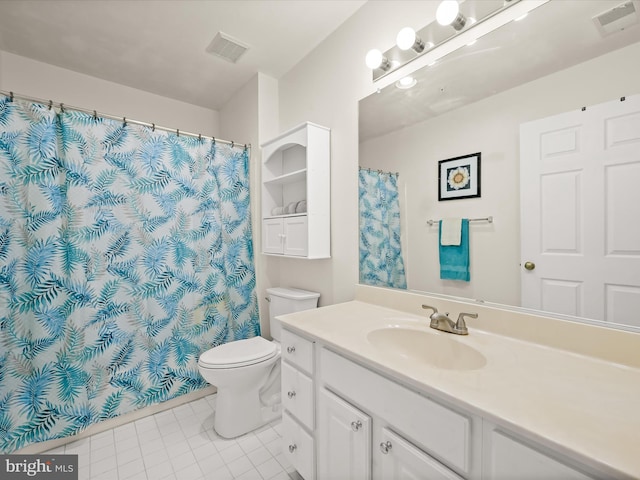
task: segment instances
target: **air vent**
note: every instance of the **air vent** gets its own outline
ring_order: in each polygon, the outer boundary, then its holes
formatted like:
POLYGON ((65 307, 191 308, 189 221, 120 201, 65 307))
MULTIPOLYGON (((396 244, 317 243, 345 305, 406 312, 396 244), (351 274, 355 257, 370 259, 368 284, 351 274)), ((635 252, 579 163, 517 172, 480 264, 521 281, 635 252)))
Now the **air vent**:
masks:
POLYGON ((637 24, 639 19, 636 6, 633 1, 627 1, 594 17, 593 20, 595 23, 602 36, 606 36, 616 32, 621 31, 632 25, 637 24))
POLYGON ((206 49, 207 52, 222 58, 235 64, 241 56, 248 50, 249 46, 242 43, 236 39, 222 32, 218 32, 212 41, 206 49))

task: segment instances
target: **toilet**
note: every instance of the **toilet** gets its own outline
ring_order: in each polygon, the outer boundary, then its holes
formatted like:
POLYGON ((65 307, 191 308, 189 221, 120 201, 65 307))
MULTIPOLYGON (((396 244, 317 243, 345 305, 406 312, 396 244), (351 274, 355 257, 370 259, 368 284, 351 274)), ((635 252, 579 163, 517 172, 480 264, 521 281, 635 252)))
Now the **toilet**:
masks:
POLYGON ((217 395, 214 428, 219 435, 226 438, 233 438, 254 430, 278 417, 280 413, 280 322, 274 317, 317 307, 319 293, 293 288, 278 287, 266 289, 269 305, 269 318, 272 342, 260 336, 227 343, 210 349, 201 354, 198 361, 199 372, 208 383, 217 387, 217 395))

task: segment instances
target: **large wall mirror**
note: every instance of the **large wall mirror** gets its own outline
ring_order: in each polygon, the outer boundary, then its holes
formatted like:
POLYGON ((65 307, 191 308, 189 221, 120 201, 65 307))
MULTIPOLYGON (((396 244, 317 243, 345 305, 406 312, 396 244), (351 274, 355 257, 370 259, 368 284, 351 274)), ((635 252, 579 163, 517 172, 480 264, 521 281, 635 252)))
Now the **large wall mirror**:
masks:
MULTIPOLYGON (((522 290, 531 271, 525 269, 521 248, 529 208, 521 203, 521 185, 530 181, 520 173, 529 171, 521 167, 521 125, 569 112, 584 112, 603 103, 633 99, 637 104, 640 88, 640 2, 611 0, 552 0, 531 11, 526 18, 509 23, 413 74, 416 84, 407 90, 392 84, 360 101, 359 154, 360 173, 382 172, 373 189, 398 199, 398 211, 391 223, 400 223, 396 234, 392 234, 385 248, 401 248, 402 261, 390 275, 399 275, 398 283, 385 285, 522 308, 522 290), (469 223, 470 281, 440 280, 438 220, 452 217, 479 219, 490 217, 494 220, 469 223), (438 161, 481 152, 481 197, 438 201, 438 161), (385 184, 384 172, 392 173, 390 184, 385 184)), ((544 308, 554 301, 526 307, 561 314, 577 320, 640 331, 640 193, 640 153, 634 157, 626 160, 625 176, 636 175, 635 185, 626 182, 628 194, 618 196, 615 183, 608 184, 603 207, 578 212, 581 219, 616 214, 619 238, 624 237, 621 263, 631 270, 618 289, 602 289, 604 307, 593 313, 584 309, 592 293, 581 288, 580 281, 562 284, 574 307, 544 308), (623 306, 612 310, 612 298, 623 306), (620 315, 622 307, 634 314, 620 315)), ((623 114, 627 121, 622 128, 629 151, 640 152, 640 114, 623 114)), ((379 240, 368 235, 361 253, 361 283, 370 284, 362 268, 378 269, 365 250, 379 240)), ((564 211, 563 200, 557 196, 552 199, 541 196, 531 203, 544 204, 548 210, 564 211)), ((589 196, 577 182, 574 193, 567 192, 567 203, 576 195, 589 196)), ((572 226, 580 239, 591 234, 581 224, 572 226)), ((361 207, 361 229, 377 230, 366 225, 361 207)), ((374 211, 380 206, 371 199, 368 204, 374 211)), ((560 151, 567 145, 558 137, 560 151)), ((533 270, 533 275, 546 275, 539 270, 533 270)), ((394 255, 385 249, 381 255, 394 255)))

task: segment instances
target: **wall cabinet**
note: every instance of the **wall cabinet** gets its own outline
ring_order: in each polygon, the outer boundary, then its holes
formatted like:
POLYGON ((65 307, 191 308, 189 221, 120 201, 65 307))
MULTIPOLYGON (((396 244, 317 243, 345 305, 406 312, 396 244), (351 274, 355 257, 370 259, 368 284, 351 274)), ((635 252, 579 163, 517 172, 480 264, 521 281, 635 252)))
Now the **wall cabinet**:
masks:
POLYGON ((267 142, 262 145, 262 252, 266 254, 300 258, 317 259, 330 257, 330 129, 307 122, 267 142))

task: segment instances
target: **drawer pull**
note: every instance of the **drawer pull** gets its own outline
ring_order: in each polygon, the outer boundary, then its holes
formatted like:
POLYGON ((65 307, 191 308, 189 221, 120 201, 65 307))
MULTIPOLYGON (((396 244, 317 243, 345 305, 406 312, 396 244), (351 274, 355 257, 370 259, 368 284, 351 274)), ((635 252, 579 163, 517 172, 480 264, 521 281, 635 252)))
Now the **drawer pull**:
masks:
POLYGON ((354 432, 357 432, 362 426, 362 422, 359 420, 351 422, 351 427, 354 432))
POLYGON ((288 346, 287 349, 287 353, 292 354, 295 352, 295 346, 288 346))
POLYGON ((296 396, 296 392, 294 391, 289 391, 288 390, 287 395, 289 399, 292 399, 296 396))
POLYGON ((295 453, 293 452, 297 449, 297 445, 295 444, 290 444, 288 447, 290 453, 295 453))
POLYGON ((388 454, 391 449, 392 449, 392 445, 390 441, 385 441, 387 442, 383 442, 380 444, 380 448, 383 454, 388 454))

